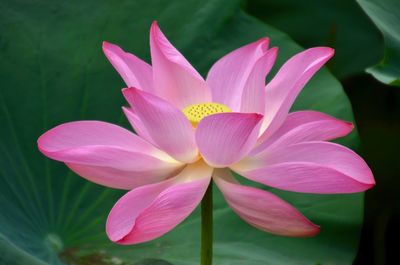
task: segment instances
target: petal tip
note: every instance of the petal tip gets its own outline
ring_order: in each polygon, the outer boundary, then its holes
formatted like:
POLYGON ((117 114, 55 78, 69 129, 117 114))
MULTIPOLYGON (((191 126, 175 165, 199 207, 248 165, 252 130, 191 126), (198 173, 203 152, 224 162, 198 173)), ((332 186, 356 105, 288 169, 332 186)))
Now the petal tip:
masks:
POLYGON ((37 143, 39 151, 44 155, 51 158, 51 154, 53 150, 52 151, 50 147, 49 149, 49 137, 52 137, 56 129, 62 126, 63 125, 60 125, 48 130, 44 133, 37 139, 37 143))
POLYGON ((305 238, 309 237, 313 237, 317 236, 320 232, 321 230, 320 226, 315 224, 309 220, 307 219, 306 227, 304 227, 298 231, 293 231, 293 233, 290 233, 286 236, 293 237, 301 237, 305 238))
POLYGON ((44 147, 44 139, 47 133, 46 131, 45 133, 40 136, 37 140, 37 145, 39 150, 42 154, 46 155, 46 151, 44 147))
POLYGON ((347 121, 339 120, 343 125, 343 132, 341 136, 339 137, 343 137, 349 134, 353 131, 355 127, 354 123, 347 121))
POLYGON ((121 89, 122 93, 131 92, 129 91, 133 91, 136 89, 133 87, 125 87, 121 89))
POLYGON ((334 55, 335 51, 333 48, 324 46, 319 46, 321 47, 313 47, 306 50, 303 52, 311 52, 310 56, 312 54, 318 58, 323 59, 323 62, 325 62, 331 58, 334 55))
POLYGON ((264 116, 265 115, 263 115, 259 113, 254 113, 253 115, 252 113, 252 118, 253 118, 258 122, 262 120, 264 116))
POLYGON ((152 29, 154 27, 158 27, 158 21, 157 20, 153 20, 152 24, 151 25, 152 29))
POLYGON ((107 53, 111 50, 115 48, 118 48, 118 46, 112 43, 105 41, 103 41, 102 44, 102 48, 104 53, 107 53))
POLYGON ((297 229, 294 228, 294 229, 285 233, 283 233, 280 235, 291 237, 298 237, 296 238, 303 237, 313 237, 319 234, 321 229, 320 226, 315 224, 304 216, 302 215, 303 219, 304 217, 303 224, 297 229))
POLYGON ((127 96, 129 96, 129 94, 133 94, 139 92, 140 90, 138 88, 134 87, 126 87, 121 89, 122 94, 126 97, 127 96))
POLYGON ((346 124, 348 130, 346 134, 346 135, 353 131, 355 127, 354 123, 353 122, 345 121, 344 120, 345 126, 346 124))
POLYGON ((262 49, 264 53, 267 52, 270 42, 270 41, 269 37, 263 37, 261 38, 257 41, 255 42, 259 45, 261 45, 261 49, 262 49))
POLYGON ((273 47, 269 49, 267 49, 269 50, 265 52, 264 56, 268 56, 272 60, 272 64, 273 66, 275 62, 278 54, 279 48, 277 47, 273 47))
MULTIPOLYGON (((133 114, 132 108, 130 107, 123 106, 121 107, 123 112, 125 115, 126 116, 128 117, 133 114)), ((128 119, 129 121, 129 118, 128 119)))
POLYGON ((124 97, 131 107, 132 105, 133 107, 134 98, 141 95, 137 92, 141 91, 137 88, 133 87, 126 87, 128 88, 123 88, 121 91, 124 97))
POLYGON ((113 57, 114 58, 116 55, 121 56, 117 54, 125 54, 125 51, 117 45, 106 41, 103 41, 102 44, 102 48, 103 52, 112 64, 113 57))
POLYGON ((313 223, 311 223, 310 230, 305 233, 304 236, 305 237, 313 237, 319 234, 321 230, 320 226, 313 223))
POLYGON ((156 37, 157 37, 158 33, 162 32, 161 31, 161 29, 160 29, 157 21, 155 20, 154 20, 151 25, 150 30, 150 32, 151 36, 156 37))
POLYGON ((354 193, 365 192, 370 189, 374 187, 376 184, 375 180, 372 174, 371 174, 366 182, 357 181, 357 184, 355 184, 354 188, 352 191, 348 192, 342 192, 345 193, 354 193))
POLYGON ((120 244, 120 241, 129 233, 123 233, 120 231, 113 229, 113 227, 110 223, 111 215, 111 211, 110 214, 108 216, 106 223, 106 232, 107 236, 111 241, 115 243, 120 244))
POLYGON ((326 57, 329 58, 330 58, 334 55, 335 51, 336 50, 330 47, 320 47, 325 50, 323 51, 326 53, 326 57))
POLYGON ((273 47, 268 50, 268 51, 272 53, 273 54, 277 54, 279 50, 279 48, 277 47, 273 47))
POLYGON ((103 40, 102 45, 103 48, 107 46, 108 44, 109 46, 109 42, 105 41, 104 42, 103 40))
POLYGON ((362 191, 366 191, 372 188, 376 185, 376 182, 372 174, 371 173, 370 180, 368 183, 364 183, 364 190, 362 191))
POLYGON ((268 37, 263 37, 259 39, 258 42, 262 43, 263 42, 269 42, 270 40, 270 38, 268 37))

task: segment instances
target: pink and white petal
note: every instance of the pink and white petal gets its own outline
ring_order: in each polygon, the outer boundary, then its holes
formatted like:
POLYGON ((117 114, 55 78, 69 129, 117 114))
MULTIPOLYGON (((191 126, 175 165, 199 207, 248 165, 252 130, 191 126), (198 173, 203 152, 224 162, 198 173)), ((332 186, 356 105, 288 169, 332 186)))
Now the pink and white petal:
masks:
POLYGON ((141 166, 137 161, 131 161, 133 165, 137 165, 139 167, 137 168, 129 170, 124 170, 117 168, 102 166, 95 166, 84 164, 67 163, 68 167, 77 174, 88 180, 101 185, 113 188, 131 190, 137 187, 162 181, 174 175, 182 169, 184 165, 175 165, 167 163, 160 164, 159 160, 147 165, 149 166, 146 170, 138 168, 141 166))
POLYGON ((156 145, 173 157, 178 160, 187 163, 193 162, 198 159, 198 152, 195 141, 194 130, 192 126, 184 114, 178 109, 166 101, 151 94, 134 88, 128 88, 123 90, 123 94, 132 105, 134 111, 146 129, 149 135, 156 145))
POLYGON ((45 154, 52 155, 50 154, 66 150, 66 151, 78 148, 85 148, 89 146, 102 147, 108 147, 128 152, 138 152, 156 156, 165 155, 165 153, 159 150, 133 133, 119 126, 101 121, 77 121, 75 122, 68 122, 55 127, 42 135, 38 140, 39 149, 45 154))
POLYGON ((202 160, 186 167, 182 172, 175 177, 162 182, 137 188, 124 195, 113 207, 107 219, 106 230, 108 237, 113 241, 120 244, 135 244, 148 241, 159 237, 170 231, 187 217, 196 207, 200 202, 211 180, 212 168, 208 167, 202 160))
POLYGON ((277 48, 272 48, 265 53, 262 57, 258 59, 250 73, 248 78, 244 86, 240 106, 240 112, 251 113, 259 113, 263 114, 265 111, 265 79, 267 75, 270 71, 275 62, 278 50, 277 48))
POLYGON ((138 116, 133 110, 134 109, 130 108, 122 107, 123 111, 129 122, 137 134, 142 138, 149 142, 155 146, 157 146, 157 145, 153 140, 143 123, 138 116))
POLYGON ((280 126, 284 121, 295 99, 304 86, 311 78, 334 54, 334 50, 327 47, 317 47, 315 48, 311 48, 295 55, 284 64, 273 79, 266 85, 266 108, 264 121, 261 129, 262 133, 261 140, 272 135, 280 126))
POLYGON ((279 148, 296 143, 310 141, 327 141, 342 137, 350 133, 354 127, 352 123, 338 119, 323 113, 315 111, 298 111, 289 114, 283 123, 277 131, 258 146, 252 150, 251 155, 254 155, 261 152, 268 152, 274 148, 279 148))
POLYGON ((211 102, 211 92, 207 84, 201 76, 184 57, 168 40, 159 28, 156 22, 153 22, 150 32, 150 42, 153 72, 154 88, 153 93, 175 105, 177 108, 182 109, 189 105, 198 103, 211 102))
POLYGON ((115 188, 121 188, 128 189, 135 186, 138 181, 134 179, 139 173, 144 177, 142 182, 146 182, 146 175, 150 183, 154 179, 163 179, 181 168, 182 164, 175 160, 165 153, 125 129, 115 125, 103 122, 93 121, 81 121, 63 124, 52 129, 41 136, 38 140, 39 150, 48 157, 66 163, 68 166, 77 167, 77 173, 96 183, 115 188), (110 180, 115 176, 114 183, 110 180), (118 175, 123 172, 124 176, 118 175), (131 179, 127 179, 130 175, 131 179), (106 182, 105 178, 109 178, 106 182))
POLYGON ((318 226, 309 221, 307 218, 291 205, 270 192, 255 188, 241 185, 236 180, 226 169, 220 169, 215 171, 213 178, 219 188, 223 194, 230 207, 244 220, 251 225, 261 230, 278 235, 294 237, 309 237, 318 234, 320 230, 318 226))
POLYGON ((103 51, 107 58, 123 79, 128 87, 136 87, 143 90, 149 91, 153 91, 153 77, 152 70, 151 66, 134 55, 126 52, 116 45, 107 42, 103 42, 103 51))
POLYGON ((300 192, 323 194, 338 193, 351 193, 364 191, 372 187, 375 183, 373 175, 365 161, 354 152, 346 147, 337 144, 326 142, 305 142, 287 146, 281 149, 274 150, 269 153, 252 157, 248 157, 231 167, 232 169, 248 179, 262 183, 269 186, 285 190, 300 192))
POLYGON ((182 165, 182 163, 176 161, 167 155, 160 152, 159 154, 153 153, 148 153, 138 150, 128 150, 118 147, 112 146, 91 145, 87 146, 77 147, 66 149, 62 149, 55 151, 48 151, 40 147, 40 151, 47 156, 52 159, 66 163, 81 164, 93 166, 99 166, 110 167, 122 170, 135 171, 146 171, 151 170, 154 168, 169 166, 173 167, 182 165))
POLYGON ((213 101, 227 105, 234 111, 240 111, 240 104, 244 86, 250 74, 259 58, 261 58, 267 51, 269 43, 269 38, 263 38, 255 42, 254 42, 235 50, 221 58, 213 65, 208 74, 207 78, 207 82, 211 89, 213 101))
POLYGON ((222 113, 208 116, 201 120, 196 130, 196 141, 200 152, 205 161, 210 165, 214 167, 225 167, 238 161, 249 153, 256 143, 262 118, 262 115, 253 113, 222 113))

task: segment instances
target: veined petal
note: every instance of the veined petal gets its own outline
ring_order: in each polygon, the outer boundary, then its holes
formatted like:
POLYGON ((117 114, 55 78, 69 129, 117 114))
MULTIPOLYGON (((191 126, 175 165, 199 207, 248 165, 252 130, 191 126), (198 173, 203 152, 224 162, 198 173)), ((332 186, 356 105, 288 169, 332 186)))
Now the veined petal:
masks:
POLYGON ((126 52, 116 45, 107 42, 103 42, 103 51, 107 58, 123 79, 128 87, 136 87, 143 90, 149 91, 153 91, 153 77, 152 70, 151 66, 134 55, 126 52))
POLYGON ((65 163, 74 171, 84 177, 96 183, 115 188, 130 189, 139 185, 146 184, 162 180, 183 166, 182 164, 172 158, 168 155, 127 130, 121 127, 108 123, 96 121, 81 121, 62 124, 50 130, 41 136, 38 140, 38 144, 40 151, 48 157, 65 163))
POLYGON ((270 71, 275 61, 277 55, 278 49, 276 48, 272 48, 265 53, 262 57, 257 60, 253 68, 250 73, 248 78, 243 88, 243 92, 241 100, 240 108, 240 112, 251 113, 259 113, 263 114, 265 111, 265 79, 267 75, 270 71))
POLYGON ((126 129, 110 123, 99 121, 77 121, 75 122, 68 122, 55 127, 44 134, 38 139, 38 144, 41 151, 49 155, 67 155, 68 151, 72 151, 78 148, 86 148, 92 146, 99 149, 108 147, 121 150, 121 152, 139 152, 155 156, 164 156, 169 157, 164 153, 126 129))
POLYGON ((144 139, 151 143, 155 146, 157 146, 152 138, 148 132, 146 128, 138 116, 131 108, 122 107, 123 111, 129 122, 137 134, 144 139))
POLYGON ((101 185, 113 188, 120 189, 131 190, 140 186, 157 183, 166 179, 172 175, 176 174, 184 167, 183 163, 179 165, 167 163, 159 163, 161 162, 156 160, 150 161, 152 160, 145 161, 146 164, 144 169, 143 163, 143 159, 139 159, 131 161, 132 166, 136 166, 138 167, 130 170, 101 166, 95 166, 84 164, 65 163, 72 171, 88 180, 101 185))
POLYGON ((184 57, 168 40, 159 28, 156 22, 153 22, 150 32, 150 42, 154 82, 154 94, 170 102, 180 109, 192 104, 211 102, 211 92, 207 84, 201 76, 184 57))
POLYGON ((264 132, 261 137, 261 141, 275 132, 284 121, 294 101, 301 90, 304 86, 311 78, 334 54, 334 50, 327 47, 316 47, 304 51, 295 55, 284 64, 273 79, 266 85, 266 106, 265 115, 261 131, 264 132))
POLYGON ((345 136, 346 135, 351 132, 354 127, 352 123, 340 120, 323 113, 315 111, 298 111, 289 114, 283 123, 276 132, 254 149, 252 150, 251 155, 254 155, 260 152, 267 152, 273 148, 277 148, 301 142, 312 141, 326 141, 345 136))
POLYGON ((213 101, 226 105, 234 111, 239 111, 240 107, 241 99, 244 87, 256 63, 266 52, 268 48, 269 42, 269 38, 262 38, 262 39, 237 49, 226 55, 216 62, 209 71, 207 78, 207 82, 211 89, 213 101))
POLYGON ((231 167, 235 171, 247 178, 273 187, 285 190, 300 192, 323 194, 338 193, 351 193, 364 191, 374 186, 375 182, 371 171, 365 161, 354 152, 346 147, 336 144, 328 142, 303 142, 266 152, 261 155, 246 158, 231 167))
POLYGON ((263 115, 251 113, 221 113, 208 116, 201 120, 196 130, 196 141, 201 154, 206 162, 214 167, 225 167, 238 161, 250 152, 256 142, 262 118, 263 115))
POLYGON ((296 237, 307 237, 316 235, 320 230, 318 226, 314 224, 292 206, 275 195, 267 191, 251 187, 240 185, 226 169, 220 169, 215 171, 213 178, 219 188, 230 206, 241 218, 251 225, 261 230, 278 235, 296 237))
POLYGON ((148 241, 161 236, 168 232, 181 222, 192 212, 202 199, 211 179, 212 169, 206 165, 203 161, 199 161, 189 165, 179 174, 175 177, 159 183, 140 187, 129 192, 119 199, 112 209, 108 217, 106 226, 107 234, 112 241, 121 244, 134 244, 148 241))
POLYGON ((128 88, 123 90, 123 93, 126 98, 146 129, 148 134, 154 142, 159 147, 177 160, 187 163, 195 161, 198 157, 198 152, 195 141, 194 130, 192 126, 184 114, 178 109, 166 101, 153 95, 134 88, 128 88))

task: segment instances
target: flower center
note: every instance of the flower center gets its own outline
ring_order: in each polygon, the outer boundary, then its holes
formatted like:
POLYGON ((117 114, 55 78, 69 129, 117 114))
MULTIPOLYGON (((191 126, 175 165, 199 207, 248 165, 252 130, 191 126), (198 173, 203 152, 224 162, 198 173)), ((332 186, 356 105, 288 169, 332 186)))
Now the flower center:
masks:
POLYGON ((198 124, 203 118, 213 114, 228 112, 231 112, 231 109, 225 105, 218 103, 199 103, 201 104, 196 104, 190 105, 184 108, 183 112, 193 126, 195 128, 198 124))

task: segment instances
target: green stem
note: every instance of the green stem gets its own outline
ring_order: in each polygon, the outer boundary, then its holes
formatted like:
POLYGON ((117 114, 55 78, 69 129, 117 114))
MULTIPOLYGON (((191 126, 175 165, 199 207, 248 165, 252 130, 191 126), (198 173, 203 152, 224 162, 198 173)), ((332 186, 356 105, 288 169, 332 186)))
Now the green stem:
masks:
POLYGON ((201 203, 201 265, 212 265, 213 241, 213 193, 212 188, 213 184, 211 180, 204 197, 201 203))

